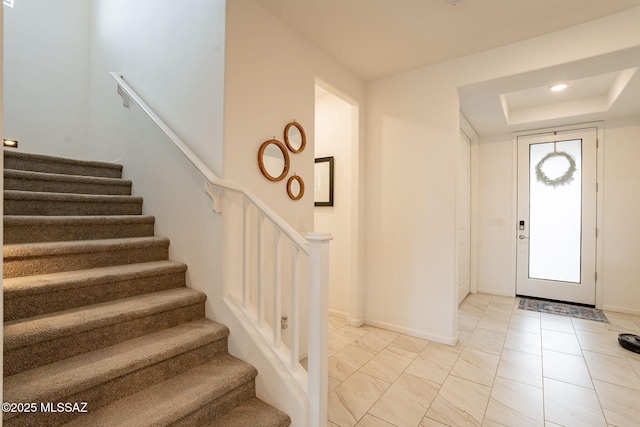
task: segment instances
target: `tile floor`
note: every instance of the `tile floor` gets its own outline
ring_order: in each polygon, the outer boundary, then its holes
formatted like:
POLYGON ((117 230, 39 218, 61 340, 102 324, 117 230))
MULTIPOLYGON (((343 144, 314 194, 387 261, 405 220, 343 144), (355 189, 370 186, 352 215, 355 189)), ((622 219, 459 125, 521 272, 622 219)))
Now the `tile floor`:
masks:
POLYGON ((516 309, 519 299, 473 293, 461 304, 458 315, 460 342, 452 347, 368 326, 356 328, 347 325, 344 319, 331 316, 329 342, 329 426, 387 427, 480 426, 640 426, 640 355, 623 349, 616 343, 619 332, 640 334, 640 316, 606 312, 611 324, 607 324, 516 309))

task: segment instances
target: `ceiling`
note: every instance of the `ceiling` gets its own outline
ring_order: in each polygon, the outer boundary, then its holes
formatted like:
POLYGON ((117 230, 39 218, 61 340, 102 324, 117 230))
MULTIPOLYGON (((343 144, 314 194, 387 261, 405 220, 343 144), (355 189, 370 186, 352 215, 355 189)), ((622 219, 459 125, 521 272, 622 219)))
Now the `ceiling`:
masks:
MULTIPOLYGON (((639 0, 354 0, 254 0, 366 82, 505 45, 565 28, 639 6, 639 0)), ((599 60, 549 69, 461 88, 461 110, 479 134, 491 134, 564 123, 640 114, 640 73, 633 70, 640 66, 640 52, 634 49, 608 58, 609 62, 599 60), (547 87, 558 79, 571 80, 568 89, 563 94, 550 93, 547 87)))

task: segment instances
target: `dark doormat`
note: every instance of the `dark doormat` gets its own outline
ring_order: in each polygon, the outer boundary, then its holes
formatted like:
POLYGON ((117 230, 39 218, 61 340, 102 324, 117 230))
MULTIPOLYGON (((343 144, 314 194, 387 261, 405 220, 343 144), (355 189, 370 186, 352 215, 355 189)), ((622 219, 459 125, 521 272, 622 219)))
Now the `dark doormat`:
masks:
POLYGON ((527 297, 521 297, 521 298, 518 308, 526 310, 571 317, 600 322, 609 323, 609 322, 604 313, 599 309, 577 305, 527 297))

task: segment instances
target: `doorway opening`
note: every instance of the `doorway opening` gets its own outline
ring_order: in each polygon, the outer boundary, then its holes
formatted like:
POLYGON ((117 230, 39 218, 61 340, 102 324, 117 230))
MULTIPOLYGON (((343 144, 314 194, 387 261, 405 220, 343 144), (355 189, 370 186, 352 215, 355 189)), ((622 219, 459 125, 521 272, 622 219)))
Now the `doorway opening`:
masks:
MULTIPOLYGON (((315 116, 315 159, 331 157, 333 161, 333 192, 332 205, 323 202, 321 206, 316 205, 314 212, 314 221, 315 229, 331 233, 333 237, 330 254, 329 301, 330 314, 344 316, 352 326, 361 326, 364 322, 362 306, 362 294, 359 284, 358 230, 359 224, 358 216, 359 142, 359 107, 347 100, 327 85, 318 81, 316 85, 315 116)), ((318 177, 314 177, 314 182, 320 182, 318 177)))

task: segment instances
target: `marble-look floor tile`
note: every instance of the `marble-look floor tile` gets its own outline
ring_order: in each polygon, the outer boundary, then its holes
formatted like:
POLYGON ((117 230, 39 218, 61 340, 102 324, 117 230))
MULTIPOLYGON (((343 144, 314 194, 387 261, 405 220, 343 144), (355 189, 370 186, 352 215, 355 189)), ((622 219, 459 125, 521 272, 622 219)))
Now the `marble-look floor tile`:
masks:
POLYGON ((476 328, 480 328, 493 331, 499 332, 506 333, 509 326, 510 320, 510 316, 506 315, 493 314, 489 314, 485 313, 478 323, 476 328))
POLYGON ((545 313, 541 313, 541 325, 542 329, 548 329, 557 331, 562 332, 570 333, 574 333, 574 328, 570 318, 568 317, 550 314, 545 313))
POLYGON ((363 335, 355 340, 354 344, 364 349, 365 350, 377 353, 384 349, 388 345, 396 338, 400 335, 397 333, 391 332, 380 329, 375 329, 363 335))
POLYGON ((357 427, 396 427, 396 426, 369 414, 365 414, 363 418, 358 422, 357 427))
POLYGON ((541 324, 540 317, 532 316, 526 316, 518 314, 512 316, 509 326, 509 329, 515 329, 523 331, 538 333, 538 335, 541 331, 541 324))
POLYGON ((329 358, 329 376, 337 380, 342 381, 346 380, 351 375, 371 359, 375 356, 375 354, 362 349, 354 345, 350 345, 329 358))
POLYGON ((576 335, 573 333, 568 333, 545 329, 542 332, 542 348, 547 350, 576 355, 582 355, 582 351, 578 342, 576 335))
POLYGON ((541 334, 539 333, 527 332, 510 329, 507 333, 504 345, 504 348, 523 352, 539 356, 541 356, 541 334))
POLYGON ((607 426, 603 413, 594 390, 562 382, 547 378, 544 378, 544 399, 545 419, 553 423, 564 426, 607 426))
POLYGON ((640 390, 640 378, 634 370, 632 366, 626 358, 612 356, 586 351, 584 351, 584 358, 592 378, 636 390, 640 390))
POLYGON ((402 374, 387 390, 368 412, 377 417, 397 426, 416 426, 420 423, 431 403, 437 394, 440 386, 418 377, 406 374, 402 374))
POLYGON ((640 410, 639 406, 640 398, 640 391, 636 390, 632 390, 621 386, 597 380, 594 380, 595 388, 606 419, 610 426, 640 426, 640 410))
POLYGON ((334 328, 335 330, 339 329, 344 326, 347 326, 348 324, 347 320, 345 316, 341 316, 331 315, 329 317, 329 326, 330 328, 334 328))
POLYGON ((479 321, 481 317, 469 315, 462 313, 458 313, 458 331, 469 332, 473 332, 479 321))
POLYGON ((505 341, 506 333, 493 331, 477 328, 472 335, 466 344, 467 347, 486 352, 500 355, 505 341))
POLYGON ((461 352, 462 351, 458 348, 435 343, 430 343, 405 370, 406 373, 441 384, 445 381, 452 367, 453 367, 461 352))
POLYGON ((329 334, 328 341, 328 345, 329 351, 333 351, 336 352, 340 351, 346 347, 351 344, 359 338, 367 333, 367 331, 352 327, 348 326, 344 326, 336 331, 329 334))
POLYGON ((491 392, 491 388, 486 386, 452 376, 450 376, 442 386, 426 415, 427 417, 450 426, 481 426, 484 415, 491 392))
POLYGON ((608 330, 605 323, 576 318, 571 318, 573 325, 575 330, 581 330, 588 331, 596 333, 607 333, 608 330))
POLYGON ((357 372, 330 393, 328 403, 329 421, 330 421, 342 427, 351 427, 356 425, 357 423, 388 388, 390 384, 367 375, 357 372))
POLYGON ((329 393, 335 389, 335 388, 341 384, 341 381, 339 381, 333 378, 329 377, 328 380, 328 391, 329 393))
POLYGON ((543 392, 541 388, 528 385, 518 382, 498 377, 493 385, 491 395, 485 416, 488 419, 497 422, 506 426, 527 426, 536 427, 542 425, 544 421, 543 392))
POLYGON ((438 421, 432 419, 425 416, 419 426, 420 427, 450 427, 445 424, 441 423, 438 421))
POLYGON ((516 307, 513 312, 514 315, 520 316, 535 317, 535 318, 540 319, 541 317, 541 313, 536 311, 528 310, 524 309, 520 309, 516 307))
POLYGON ((487 304, 483 304, 464 300, 459 306, 459 312, 469 315, 480 317, 484 314, 485 310, 486 310, 487 304))
POLYGON ((483 316, 509 317, 512 315, 513 307, 501 305, 497 305, 492 303, 487 306, 484 312, 483 316))
POLYGON ((596 333, 588 331, 578 330, 577 329, 576 334, 580 345, 583 350, 592 351, 598 353, 616 356, 625 357, 628 351, 623 348, 618 344, 617 339, 618 333, 607 331, 607 333, 596 333))
POLYGON ((360 372, 370 375, 385 381, 391 382, 396 380, 400 375, 412 362, 417 356, 417 354, 404 349, 393 344, 391 344, 366 363, 360 370, 360 372))
POLYGON ((396 339, 392 341, 393 344, 406 350, 416 353, 420 353, 429 343, 430 341, 419 338, 408 336, 409 335, 400 334, 396 339))
POLYGON ((552 379, 587 388, 593 388, 593 386, 589 372, 585 363, 583 357, 547 350, 543 350, 543 377, 552 379))
POLYGON ((535 355, 516 351, 504 348, 496 375, 500 377, 537 387, 542 389, 542 357, 535 355))
POLYGON ((500 360, 500 356, 468 348, 461 353, 450 373, 452 375, 488 386, 492 385, 494 380, 496 371, 500 360))

